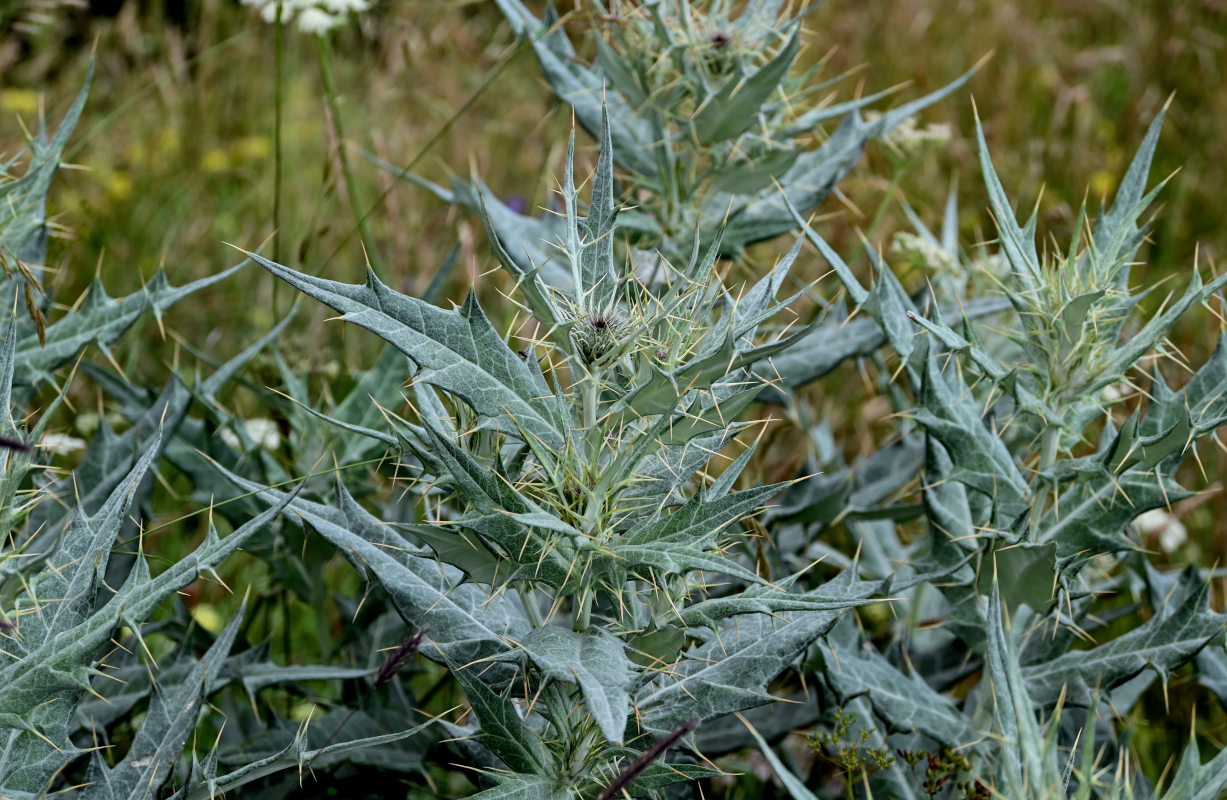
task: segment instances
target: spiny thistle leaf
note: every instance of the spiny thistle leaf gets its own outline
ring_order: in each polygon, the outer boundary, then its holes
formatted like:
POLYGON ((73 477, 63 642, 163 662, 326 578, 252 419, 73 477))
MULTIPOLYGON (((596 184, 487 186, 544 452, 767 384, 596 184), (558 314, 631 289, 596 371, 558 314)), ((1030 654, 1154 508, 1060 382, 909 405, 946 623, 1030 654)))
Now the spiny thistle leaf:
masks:
POLYGON ((952 748, 961 748, 977 741, 980 737, 965 716, 950 699, 936 692, 915 672, 906 674, 876 652, 859 647, 855 650, 835 640, 833 636, 828 638, 826 647, 821 652, 825 669, 822 676, 840 698, 848 699, 865 694, 880 719, 885 720, 892 730, 920 732, 952 748))
POLYGON ((399 732, 338 742, 314 749, 309 746, 303 729, 292 743, 276 754, 260 759, 219 777, 205 769, 193 769, 192 790, 185 795, 191 800, 210 800, 264 777, 289 769, 306 770, 315 762, 369 748, 410 738, 429 728, 435 721, 431 721, 399 732))
POLYGON ((361 508, 343 488, 339 489, 338 508, 289 497, 287 493, 255 484, 219 467, 219 471, 243 491, 258 492, 260 501, 275 508, 283 503, 290 516, 301 520, 336 547, 364 577, 371 572, 386 591, 402 617, 414 628, 431 627, 430 645, 423 648, 423 654, 436 658, 439 651, 460 664, 506 653, 506 639, 520 640, 530 629, 522 611, 505 594, 494 598, 473 584, 463 584, 463 574, 451 567, 442 567, 428 553, 398 535, 393 527, 383 523, 361 508))
POLYGON ((245 261, 221 272, 177 287, 170 285, 164 273, 160 271, 139 291, 117 300, 107 296, 99 280, 95 280, 82 306, 47 328, 44 345, 36 334, 30 334, 18 341, 18 364, 15 380, 22 385, 50 381, 55 369, 76 359, 87 346, 95 344, 104 351, 124 334, 142 314, 152 311, 159 320, 164 311, 187 296, 226 279, 247 265, 245 261))
POLYGON ((206 698, 217 684, 222 665, 235 639, 246 605, 245 601, 238 613, 220 634, 203 658, 196 662, 179 683, 157 688, 142 723, 125 758, 113 767, 108 767, 99 751, 95 751, 90 766, 90 784, 81 792, 84 800, 140 800, 155 795, 170 776, 197 721, 206 698))
POLYGON ((798 52, 800 44, 800 26, 796 25, 786 43, 763 68, 747 76, 735 75, 729 78, 721 88, 708 98, 690 121, 699 142, 706 144, 736 137, 754 124, 756 113, 780 89, 782 81, 789 71, 798 52))
POLYGON ((554 19, 539 20, 518 0, 496 0, 517 35, 528 40, 537 56, 543 73, 558 97, 571 105, 580 124, 595 138, 600 138, 606 108, 610 113, 612 138, 616 145, 616 160, 619 166, 647 176, 655 174, 657 167, 652 154, 656 135, 648 121, 639 116, 616 92, 607 91, 604 78, 599 72, 586 67, 580 60, 561 26, 553 27, 554 19))
POLYGON ((1227 627, 1227 615, 1214 613, 1208 605, 1209 587, 1195 575, 1185 575, 1187 597, 1174 612, 1158 615, 1146 623, 1123 635, 1089 650, 1073 652, 1021 670, 1033 704, 1054 705, 1063 694, 1068 705, 1089 706, 1098 693, 1109 690, 1147 669, 1153 669, 1165 681, 1167 675, 1191 659, 1227 627))
MULTIPOLYGON (((0 182, 0 257, 13 257, 34 267, 35 276, 41 276, 46 253, 46 199, 52 180, 60 168, 62 154, 80 118, 92 83, 94 64, 92 58, 83 86, 54 134, 49 139, 40 119, 40 129, 27 145, 31 158, 22 177, 0 182)), ((0 174, 7 178, 11 167, 21 159, 19 154, 0 168, 0 174)))
POLYGON ((471 796, 470 800, 572 800, 573 796, 570 790, 562 786, 555 778, 536 775, 513 774, 499 777, 497 785, 471 796))
POLYGON ((448 665, 481 723, 480 731, 474 738, 490 750, 515 772, 533 775, 546 775, 550 773, 551 757, 538 735, 525 724, 512 701, 498 694, 486 685, 478 675, 484 665, 480 663, 467 666, 448 665))
POLYGON ((988 628, 987 676, 991 682, 987 688, 997 733, 1001 736, 1000 761, 997 768, 998 786, 1009 790, 1012 796, 1020 797, 1029 796, 1026 787, 1056 787, 1060 785, 1055 762, 1043 756, 1044 741, 1006 624, 1000 597, 995 587, 989 598, 987 614, 988 628))
POLYGON ((463 400, 504 433, 526 436, 529 446, 558 451, 567 440, 568 420, 557 418, 550 389, 503 340, 488 321, 472 293, 460 309, 448 311, 391 290, 371 272, 366 285, 353 285, 312 277, 274 263, 256 254, 247 254, 257 263, 294 287, 341 313, 343 319, 372 331, 402 351, 421 368, 415 379, 434 385, 463 400))
POLYGON ((1004 443, 981 420, 980 411, 967 394, 956 388, 962 382, 943 373, 937 358, 931 358, 926 361, 920 409, 915 412, 917 421, 944 446, 954 462, 953 478, 993 498, 999 520, 1010 520, 1029 507, 1029 489, 1004 443))
MULTIPOLYGON (((634 701, 645 729, 660 732, 670 730, 682 721, 692 718, 702 721, 775 700, 766 690, 766 684, 787 667, 810 644, 829 631, 842 613, 842 609, 740 615, 724 624, 711 641, 686 654, 687 658, 673 670, 649 683, 636 694, 634 701)), ((884 589, 882 583, 857 581, 849 570, 818 589, 824 597, 851 600, 873 597, 884 589)))
POLYGON ((633 677, 624 644, 612 635, 600 629, 592 629, 581 634, 556 625, 547 625, 534 630, 519 643, 535 665, 552 679, 577 684, 583 693, 585 706, 609 742, 621 744, 630 707, 629 691, 633 677))

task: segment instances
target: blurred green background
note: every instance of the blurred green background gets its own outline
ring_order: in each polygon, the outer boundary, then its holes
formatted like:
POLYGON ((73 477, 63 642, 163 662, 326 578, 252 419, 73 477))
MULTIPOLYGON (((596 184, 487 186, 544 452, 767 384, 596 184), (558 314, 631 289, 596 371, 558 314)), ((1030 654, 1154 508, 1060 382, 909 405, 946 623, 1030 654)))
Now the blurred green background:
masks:
MULTIPOLYGON (((1007 190, 1015 197, 1035 197, 1042 188, 1041 223, 1061 240, 1084 196, 1093 204, 1111 192, 1153 114, 1174 96, 1153 174, 1179 172, 1164 193, 1149 262, 1139 281, 1188 270, 1199 245, 1204 265, 1223 249, 1219 196, 1226 179, 1227 91, 1222 82, 1227 6, 1215 0, 1140 3, 1039 0, 1020 4, 970 0, 831 1, 814 8, 806 26, 806 59, 825 62, 823 76, 858 70, 832 90, 839 99, 903 84, 898 102, 943 85, 987 53, 994 55, 964 92, 926 112, 925 121, 951 124, 955 142, 909 176, 902 187, 910 202, 935 224, 949 183, 958 181, 965 243, 972 244, 991 230, 970 139, 974 98, 1007 190)), ((108 285, 127 290, 163 262, 177 280, 217 271, 232 259, 221 242, 255 246, 272 232, 273 29, 238 1, 31 0, 0 13, 0 147, 12 153, 42 106, 54 122, 81 84, 92 54, 98 73, 71 160, 82 168, 61 180, 54 196, 60 238, 52 249, 62 298, 75 297, 99 264, 108 285)), ((529 52, 516 48, 508 27, 490 0, 385 1, 334 37, 339 87, 349 142, 396 163, 410 162, 447 122, 451 132, 432 144, 417 171, 435 180, 476 168, 496 192, 542 205, 559 164, 569 116, 552 103, 529 52), (493 83, 460 117, 453 117, 488 80, 493 83)), ((312 40, 287 29, 285 260, 344 277, 356 274, 363 261, 335 163, 312 40)), ((491 262, 471 218, 450 211, 421 189, 392 180, 355 156, 362 200, 370 206, 379 264, 410 288, 428 278, 458 237, 469 274, 486 270, 491 262)), ((887 187, 881 149, 870 154, 827 208, 822 233, 837 242, 851 241, 865 218, 853 209, 874 209, 887 187)), ((174 326, 206 339, 218 322, 235 333, 232 299, 214 291, 209 300, 179 311, 174 326)), ((232 284, 257 326, 267 324, 268 303, 252 303, 253 292, 271 293, 271 279, 250 275, 232 284)), ((571 24, 580 31, 586 4, 563 2, 561 12, 579 6, 571 24)))

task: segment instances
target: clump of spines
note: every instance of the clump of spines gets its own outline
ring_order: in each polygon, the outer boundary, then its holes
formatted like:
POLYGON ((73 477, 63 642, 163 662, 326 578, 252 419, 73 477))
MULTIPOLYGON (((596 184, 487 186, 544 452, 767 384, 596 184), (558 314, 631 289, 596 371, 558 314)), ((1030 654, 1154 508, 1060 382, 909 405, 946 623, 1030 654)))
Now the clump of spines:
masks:
POLYGON ((580 356, 586 365, 591 366, 598 364, 605 356, 617 349, 624 341, 632 326, 629 320, 616 309, 590 311, 580 316, 571 331, 571 335, 580 356))

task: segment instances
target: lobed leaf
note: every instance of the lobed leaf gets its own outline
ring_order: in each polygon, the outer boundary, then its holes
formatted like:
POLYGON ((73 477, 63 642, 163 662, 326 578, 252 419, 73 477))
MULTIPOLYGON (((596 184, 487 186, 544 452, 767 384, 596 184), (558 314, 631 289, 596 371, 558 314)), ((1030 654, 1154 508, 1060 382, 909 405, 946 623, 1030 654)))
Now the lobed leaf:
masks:
POLYGON ((342 314, 342 319, 370 330, 400 350, 420 367, 416 379, 433 385, 460 398, 501 431, 523 437, 530 446, 558 452, 567 438, 568 420, 559 418, 548 385, 507 345, 491 325, 471 292, 461 309, 448 311, 391 290, 370 272, 366 286, 346 284, 305 275, 272 262, 254 253, 248 256, 276 276, 342 314))

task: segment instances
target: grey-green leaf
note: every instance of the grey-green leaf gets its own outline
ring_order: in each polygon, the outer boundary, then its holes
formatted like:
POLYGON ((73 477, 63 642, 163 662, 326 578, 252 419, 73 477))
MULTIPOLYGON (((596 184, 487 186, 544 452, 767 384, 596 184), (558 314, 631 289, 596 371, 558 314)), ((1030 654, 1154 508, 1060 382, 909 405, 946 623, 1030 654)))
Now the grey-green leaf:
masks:
MULTIPOLYGON (((506 639, 518 640, 530 631, 524 613, 503 592, 492 598, 475 584, 464 583, 464 575, 452 567, 440 564, 425 550, 402 538, 395 529, 367 513, 344 489, 339 489, 338 508, 299 499, 290 500, 286 512, 300 519, 339 549, 363 576, 373 573, 405 620, 416 629, 431 626, 430 646, 422 648, 424 654, 437 658, 437 649, 460 664, 507 652, 506 639)), ((270 505, 288 501, 285 493, 250 482, 219 467, 220 471, 237 486, 249 492, 259 492, 258 499, 270 505)))
POLYGON ((798 25, 783 48, 765 65, 748 77, 734 75, 710 98, 691 120, 696 135, 701 143, 711 143, 733 138, 753 125, 762 107, 780 87, 796 57, 800 44, 800 26, 798 25))
POLYGON ((370 330, 405 353, 421 370, 416 377, 460 398, 502 431, 525 438, 530 445, 560 451, 566 439, 567 421, 557 417, 550 389, 504 341, 491 325, 471 292, 461 309, 448 311, 391 290, 371 272, 366 285, 352 285, 305 275, 253 254, 248 255, 271 273, 342 314, 343 319, 370 330))
POLYGON ((525 724, 512 701, 496 693, 483 682, 479 675, 485 664, 479 662, 465 666, 449 665, 469 701, 481 724, 474 738, 496 755, 515 772, 542 775, 548 774, 547 769, 551 763, 550 755, 538 735, 525 724))
MULTIPOLYGON (((1203 584, 1191 591, 1178 609, 1170 615, 1159 615, 1132 631, 1087 651, 1076 651, 1026 668, 1022 671, 1031 700, 1038 704, 1054 704, 1064 692, 1066 704, 1090 706, 1097 693, 1114 687, 1147 669, 1154 669, 1164 680, 1168 674, 1191 659, 1227 626, 1227 615, 1214 613, 1208 606, 1208 585, 1203 584)), ((1194 574, 1187 580, 1199 580, 1194 574)))
POLYGON ((918 731, 954 749, 960 749, 978 740, 979 736, 966 717, 949 698, 937 693, 917 673, 905 674, 878 653, 864 650, 855 651, 839 642, 832 635, 822 653, 826 669, 823 676, 839 697, 850 698, 865 694, 879 717, 887 722, 894 731, 918 731))
POLYGON ((582 634, 556 625, 548 625, 534 630, 519 643, 536 666, 553 679, 578 684, 583 694, 584 704, 609 742, 621 744, 630 707, 629 691, 633 676, 623 643, 602 629, 592 628, 582 634))

